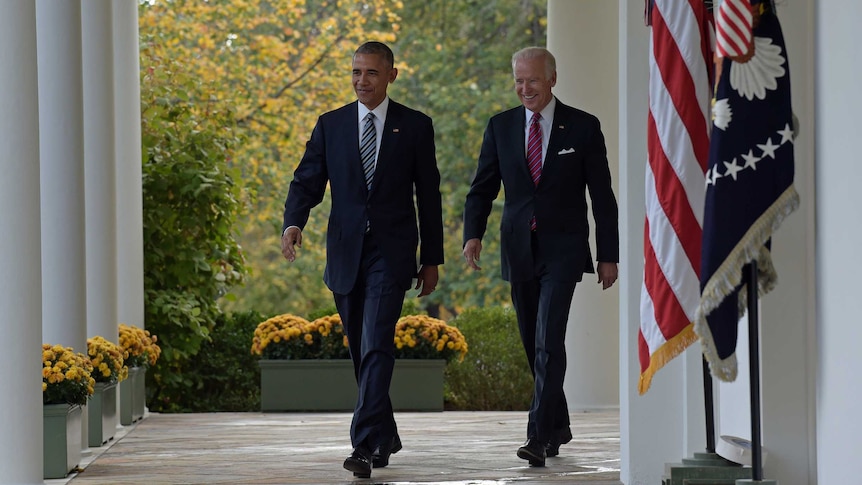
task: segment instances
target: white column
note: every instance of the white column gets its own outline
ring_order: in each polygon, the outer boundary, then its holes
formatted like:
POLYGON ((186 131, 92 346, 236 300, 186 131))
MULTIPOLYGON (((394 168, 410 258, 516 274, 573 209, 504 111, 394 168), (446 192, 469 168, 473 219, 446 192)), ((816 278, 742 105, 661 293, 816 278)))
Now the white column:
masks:
MULTIPOLYGON (((87 344, 85 222, 82 58, 81 47, 81 8, 79 0, 73 0, 57 3, 50 0, 36 0, 37 20, 39 89, 41 182, 41 223, 43 240, 42 267, 43 317, 42 326, 44 342, 72 347, 77 352, 87 353, 87 344)), ((82 449, 88 450, 87 416, 85 412, 82 417, 82 449)))
POLYGON ((39 169, 39 123, 38 114, 36 14, 33 0, 4 0, 0 5, 0 171, 0 228, 0 266, 5 274, 0 280, 0 317, 3 321, 3 338, 0 342, 0 369, 4 370, 3 382, 6 392, 0 392, 0 455, 6 465, 2 471, 3 483, 26 484, 42 484, 42 451, 41 358, 41 283, 39 169))
MULTIPOLYGON (((617 4, 606 0, 548 0, 548 49, 554 54, 557 61, 557 83, 553 93, 564 103, 584 110, 599 117, 608 150, 608 157, 616 194, 618 194, 618 95, 617 86, 618 68, 615 56, 617 48, 617 4)), ((602 292, 594 274, 585 274, 575 292, 571 309, 566 340, 568 365, 564 388, 570 410, 577 411, 619 408, 618 367, 619 348, 619 291, 618 286, 602 292)), ((590 247, 595 248, 594 234, 590 234, 590 247)))
POLYGON ((86 299, 84 191, 83 104, 80 1, 73 0, 57 3, 47 0, 36 0, 37 17, 39 90, 41 182, 41 221, 44 251, 42 255, 43 279, 43 335, 46 343, 59 344, 73 348, 78 352, 86 353, 86 299))
POLYGON ((82 0, 84 111, 86 246, 87 316, 88 337, 99 335, 112 342, 118 342, 117 288, 116 181, 116 170, 114 132, 114 110, 112 3, 99 0, 82 0))
POLYGON ((113 3, 114 73, 114 83, 117 177, 117 273, 118 321, 144 328, 144 299, 142 186, 140 80, 138 34, 138 1, 121 1, 113 3))
MULTIPOLYGON (((649 30, 644 24, 643 3, 619 0, 619 35, 618 52, 602 51, 607 56, 616 57, 619 64, 619 185, 621 248, 620 281, 620 379, 621 481, 626 484, 660 483, 665 464, 677 462, 696 451, 705 450, 705 432, 700 350, 696 347, 690 348, 656 373, 649 391, 641 397, 637 390, 640 373, 637 344, 640 319, 640 300, 643 275, 643 236, 645 212, 645 170, 647 161, 646 132, 649 72, 648 65, 649 30)), ((594 48, 603 49, 597 44, 594 48)))
POLYGON ((816 48, 813 53, 816 71, 816 200, 817 234, 816 238, 817 332, 816 452, 817 462, 816 480, 818 484, 859 483, 858 452, 862 426, 859 409, 862 393, 859 386, 859 377, 862 373, 862 354, 858 351, 862 338, 860 285, 859 276, 862 272, 862 229, 858 223, 862 196, 859 186, 862 175, 858 152, 859 126, 858 114, 862 108, 862 97, 858 89, 858 81, 862 76, 858 53, 852 49, 859 30, 858 19, 862 17, 862 4, 855 0, 823 0, 816 3, 816 48))

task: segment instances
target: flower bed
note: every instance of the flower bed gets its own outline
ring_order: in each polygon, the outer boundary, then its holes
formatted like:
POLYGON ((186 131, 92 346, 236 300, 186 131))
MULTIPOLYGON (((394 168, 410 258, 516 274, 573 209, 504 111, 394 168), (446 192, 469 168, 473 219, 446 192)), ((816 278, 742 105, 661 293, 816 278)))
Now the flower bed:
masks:
MULTIPOLYGON (((251 352, 265 359, 278 360, 329 359, 349 359, 348 343, 339 314, 335 314, 319 318, 311 322, 303 318, 290 314, 284 314, 270 318, 259 324, 255 331, 251 352)), ((467 342, 459 330, 438 319, 423 315, 408 315, 400 318, 396 325, 394 341, 396 358, 403 359, 442 359, 450 361, 456 358, 462 361, 468 350, 467 342)))
POLYGON ((88 353, 94 369, 93 376, 96 382, 109 383, 116 383, 125 379, 128 374, 128 369, 124 363, 124 356, 122 351, 119 346, 107 340, 100 336, 96 336, 87 340, 88 348, 88 353))
MULTIPOLYGON (((291 314, 275 316, 259 324, 254 333, 251 353, 261 356, 261 411, 345 411, 353 409, 357 396, 354 371, 348 348, 348 343, 339 314, 328 315, 311 321, 291 314)), ((460 331, 440 320, 424 315, 409 315, 399 319, 396 325, 394 339, 396 363, 390 389, 390 395, 394 409, 405 411, 443 411, 443 372, 447 361, 462 360, 468 349, 467 343, 460 331)))
POLYGON ((93 366, 89 358, 80 353, 75 353, 71 348, 58 345, 42 344, 43 378, 43 404, 60 404, 85 405, 89 397, 94 391, 95 379, 90 375, 93 371, 93 366))
POLYGON ((119 345, 123 353, 128 371, 128 379, 121 382, 119 387, 120 397, 120 424, 129 425, 143 418, 146 406, 146 390, 145 381, 147 369, 156 363, 161 354, 161 349, 157 343, 158 339, 148 331, 135 326, 122 323, 119 326, 119 345))
POLYGON ((95 381, 91 375, 93 368, 89 358, 82 354, 74 352, 71 348, 58 345, 42 344, 43 378, 43 479, 63 478, 80 463, 81 451, 81 424, 82 406, 87 404, 89 397, 94 393, 95 381))

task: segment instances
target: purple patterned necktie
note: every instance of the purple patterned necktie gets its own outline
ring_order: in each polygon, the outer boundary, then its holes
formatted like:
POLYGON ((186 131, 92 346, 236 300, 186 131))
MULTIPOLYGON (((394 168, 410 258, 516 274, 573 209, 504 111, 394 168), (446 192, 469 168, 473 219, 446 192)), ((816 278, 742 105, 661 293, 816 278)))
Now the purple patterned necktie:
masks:
MULTIPOLYGON (((529 134, 528 138, 527 153, 528 167, 534 184, 537 186, 541 177, 542 167, 542 130, 539 122, 542 118, 540 113, 534 113, 531 119, 529 134)), ((534 215, 530 222, 532 231, 536 229, 536 220, 534 215)))

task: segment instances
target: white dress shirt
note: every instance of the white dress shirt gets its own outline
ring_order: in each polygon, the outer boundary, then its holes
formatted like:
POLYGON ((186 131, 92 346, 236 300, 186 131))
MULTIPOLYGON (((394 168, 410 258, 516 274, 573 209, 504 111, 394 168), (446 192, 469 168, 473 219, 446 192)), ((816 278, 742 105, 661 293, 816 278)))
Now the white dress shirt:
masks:
MULTIPOLYGON (((550 101, 540 113, 542 117, 539 123, 542 130, 542 165, 544 165, 552 126, 556 103, 556 98, 552 97, 550 101)), ((524 142, 525 152, 525 158, 527 153, 530 128, 533 112, 525 108, 525 117, 526 115, 524 142)))
POLYGON ((374 166, 375 170, 382 140, 383 130, 390 100, 388 94, 381 103, 371 111, 362 103, 358 101, 358 127, 357 140, 361 144, 362 134, 365 124, 364 120, 367 114, 371 112, 375 115, 374 122, 376 133, 376 148, 374 160, 374 166))

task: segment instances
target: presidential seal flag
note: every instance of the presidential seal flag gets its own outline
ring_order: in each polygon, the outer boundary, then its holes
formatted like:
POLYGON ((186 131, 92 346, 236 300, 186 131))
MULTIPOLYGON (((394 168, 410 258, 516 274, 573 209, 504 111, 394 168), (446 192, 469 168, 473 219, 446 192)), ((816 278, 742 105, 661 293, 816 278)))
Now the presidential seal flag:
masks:
POLYGON ((647 128, 648 160, 645 181, 644 275, 641 294, 638 354, 641 372, 638 387, 641 395, 648 390, 655 372, 697 340, 692 325, 699 301, 699 272, 701 249, 701 228, 705 189, 704 183, 709 147, 709 105, 711 94, 712 40, 711 15, 702 0, 656 0, 647 4, 648 22, 651 26, 649 98, 649 114, 647 128))
MULTIPOLYGON (((758 295, 765 295, 776 284, 776 273, 772 263, 769 246, 772 235, 788 215, 799 206, 799 198, 793 186, 794 168, 794 119, 791 108, 790 73, 785 45, 778 19, 769 3, 748 4, 748 0, 725 0, 729 7, 748 8, 752 14, 753 41, 749 50, 720 60, 716 70, 718 78, 713 103, 713 120, 707 173, 701 263, 701 296, 694 326, 713 375, 724 381, 734 381, 738 372, 735 352, 739 319, 745 313, 747 306, 743 268, 754 260, 758 265, 758 295)), ((724 35, 740 37, 738 30, 744 23, 728 28, 724 35)), ((720 26, 717 34, 721 43, 722 30, 720 26)))

